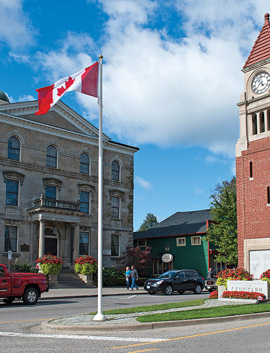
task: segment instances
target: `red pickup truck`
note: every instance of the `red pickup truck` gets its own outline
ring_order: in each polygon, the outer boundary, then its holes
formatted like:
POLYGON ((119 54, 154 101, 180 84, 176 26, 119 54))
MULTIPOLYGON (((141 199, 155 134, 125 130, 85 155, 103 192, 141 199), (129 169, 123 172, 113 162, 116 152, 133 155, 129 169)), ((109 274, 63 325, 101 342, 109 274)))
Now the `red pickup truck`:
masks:
POLYGON ((48 282, 46 277, 44 274, 34 273, 9 273, 6 265, 0 263, 0 298, 4 298, 3 300, 6 304, 10 304, 17 298, 21 298, 25 304, 32 305, 36 303, 43 292, 48 291, 48 282))

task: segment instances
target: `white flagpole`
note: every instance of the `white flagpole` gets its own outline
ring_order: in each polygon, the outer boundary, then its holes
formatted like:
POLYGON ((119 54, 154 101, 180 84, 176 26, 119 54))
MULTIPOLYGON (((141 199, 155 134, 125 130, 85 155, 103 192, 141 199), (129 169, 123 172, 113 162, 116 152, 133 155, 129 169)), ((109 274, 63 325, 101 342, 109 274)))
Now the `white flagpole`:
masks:
POLYGON ((103 254, 103 143, 102 120, 102 110, 103 106, 102 97, 102 61, 103 57, 101 54, 99 57, 99 102, 98 100, 100 110, 99 111, 99 148, 98 171, 98 308, 97 313, 93 319, 93 320, 98 321, 103 321, 107 319, 102 312, 102 272, 103 264, 102 266, 103 254))

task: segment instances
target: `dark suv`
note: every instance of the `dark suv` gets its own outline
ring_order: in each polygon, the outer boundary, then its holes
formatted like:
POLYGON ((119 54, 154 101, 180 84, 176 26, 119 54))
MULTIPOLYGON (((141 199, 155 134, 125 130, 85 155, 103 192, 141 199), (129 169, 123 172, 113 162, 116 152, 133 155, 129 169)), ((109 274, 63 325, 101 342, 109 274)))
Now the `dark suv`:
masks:
POLYGON ((200 294, 204 286, 204 279, 197 271, 189 269, 185 269, 181 270, 174 270, 168 271, 164 273, 157 278, 153 279, 148 279, 144 284, 144 289, 150 294, 154 294, 157 292, 162 292, 166 295, 171 295, 174 291, 178 291, 180 295, 181 294, 188 290, 192 291, 196 294, 200 294))

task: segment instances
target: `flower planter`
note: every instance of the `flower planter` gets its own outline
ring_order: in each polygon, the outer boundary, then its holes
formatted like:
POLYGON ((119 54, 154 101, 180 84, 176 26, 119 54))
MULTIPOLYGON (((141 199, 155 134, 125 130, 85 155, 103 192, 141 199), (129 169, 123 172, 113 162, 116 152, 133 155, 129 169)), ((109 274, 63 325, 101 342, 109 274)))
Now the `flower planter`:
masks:
POLYGON ((58 274, 48 274, 49 286, 51 288, 57 288, 58 286, 58 274))
POLYGON ((85 274, 77 274, 80 279, 85 283, 88 285, 94 286, 93 275, 94 274, 83 275, 85 274))

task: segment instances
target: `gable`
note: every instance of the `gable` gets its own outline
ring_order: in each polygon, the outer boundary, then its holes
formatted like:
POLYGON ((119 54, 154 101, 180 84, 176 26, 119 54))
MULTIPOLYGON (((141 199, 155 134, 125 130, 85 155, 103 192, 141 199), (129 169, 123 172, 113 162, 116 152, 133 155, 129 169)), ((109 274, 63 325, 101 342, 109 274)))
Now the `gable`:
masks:
MULTIPOLYGON (((81 134, 93 137, 98 138, 98 129, 82 117, 61 101, 58 101, 49 112, 43 115, 34 115, 38 108, 38 101, 32 101, 28 102, 23 102, 6 104, 0 105, 0 111, 4 113, 22 118, 30 121, 35 122, 49 126, 59 128, 64 130, 81 134)), ((103 135, 105 140, 110 140, 104 133, 103 135)))

